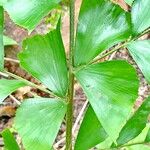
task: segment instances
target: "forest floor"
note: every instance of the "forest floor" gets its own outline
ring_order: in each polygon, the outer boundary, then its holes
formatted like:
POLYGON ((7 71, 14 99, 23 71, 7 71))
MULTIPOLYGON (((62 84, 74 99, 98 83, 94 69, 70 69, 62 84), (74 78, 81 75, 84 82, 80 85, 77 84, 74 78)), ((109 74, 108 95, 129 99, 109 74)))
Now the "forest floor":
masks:
MULTIPOLYGON (((17 54, 21 51, 21 44, 22 40, 28 36, 28 35, 27 31, 17 26, 12 22, 7 14, 5 14, 5 35, 6 35, 16 40, 19 45, 15 46, 13 46, 5 47, 5 67, 8 71, 18 75, 37 84, 40 84, 32 77, 29 74, 19 67, 19 62, 17 58, 17 54)), ((47 97, 48 95, 36 89, 27 86, 23 88, 21 88, 8 97, 4 102, 4 104, 0 106, 0 131, 7 127, 12 127, 13 121, 18 104, 17 105, 16 100, 20 102, 21 102, 25 99, 30 97, 34 97, 36 95, 44 97, 47 97)), ((135 105, 135 107, 139 107, 143 100, 149 95, 150 95, 150 87, 145 80, 141 72, 135 63, 129 55, 127 50, 125 49, 121 49, 121 50, 117 52, 106 58, 104 59, 107 60, 118 59, 122 59, 127 61, 133 65, 136 69, 137 70, 140 81, 139 96, 135 105)), ((86 98, 82 90, 78 84, 76 84, 75 87, 74 108, 74 126, 73 131, 75 137, 79 126, 80 122, 81 119, 88 103, 87 104, 86 98)), ((65 14, 64 12, 63 22, 62 33, 66 49, 66 53, 68 52, 69 44, 69 33, 68 29, 69 23, 68 16, 68 12, 66 12, 65 14)), ((55 149, 63 149, 64 144, 65 130, 65 123, 63 123, 60 131, 56 140, 55 147, 55 149)), ((34 31, 30 36, 36 34, 36 33, 43 34, 47 33, 50 27, 50 24, 45 24, 44 20, 34 31)), ((77 18, 80 4, 82 0, 77 0, 76 5, 76 18, 77 18)), ((128 9, 128 7, 120 0, 122 8, 128 9)), ((3 146, 3 142, 1 138, 0 139, 0 150, 1 150, 3 146)), ((149 35, 145 35, 147 36, 142 37, 142 39, 146 39, 150 37, 149 35)), ((20 137, 16 135, 18 142, 21 143, 20 137)), ((1 76, 0 76, 1 79, 3 77, 1 76)))

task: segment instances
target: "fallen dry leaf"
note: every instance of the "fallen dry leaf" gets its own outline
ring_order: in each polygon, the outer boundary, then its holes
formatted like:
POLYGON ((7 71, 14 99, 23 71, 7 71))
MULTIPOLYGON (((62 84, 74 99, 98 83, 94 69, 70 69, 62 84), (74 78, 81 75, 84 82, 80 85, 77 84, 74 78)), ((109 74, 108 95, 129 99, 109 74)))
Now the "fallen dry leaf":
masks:
POLYGON ((0 109, 0 117, 6 116, 11 117, 15 116, 16 108, 12 106, 1 106, 0 109))
POLYGON ((24 99, 24 95, 30 92, 32 88, 29 86, 24 86, 26 87, 22 87, 18 89, 15 95, 16 98, 20 100, 23 100, 24 99))

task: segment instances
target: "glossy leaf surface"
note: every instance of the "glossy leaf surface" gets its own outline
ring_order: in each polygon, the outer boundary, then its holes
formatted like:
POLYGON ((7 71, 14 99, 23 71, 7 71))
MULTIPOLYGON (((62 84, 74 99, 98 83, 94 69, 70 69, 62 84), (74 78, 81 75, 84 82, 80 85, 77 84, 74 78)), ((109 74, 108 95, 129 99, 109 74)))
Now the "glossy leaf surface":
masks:
POLYGON ((4 46, 17 45, 17 42, 11 38, 7 36, 3 36, 4 46))
POLYGON ((97 117, 94 112, 91 106, 87 108, 87 110, 81 125, 80 128, 75 145, 75 150, 88 150, 93 147, 95 146, 106 139, 108 137, 105 131, 97 118, 97 117))
POLYGON ((15 138, 9 129, 5 129, 1 134, 3 138, 5 150, 20 150, 20 149, 15 139, 15 138))
POLYGON ((32 31, 42 19, 44 17, 49 13, 51 9, 57 6, 57 4, 62 0, 10 0, 6 2, 5 1, 4 6, 5 10, 7 11, 14 22, 19 25, 23 27, 24 27, 30 31, 32 31))
POLYGON ((56 137, 65 114, 66 110, 66 104, 61 100, 51 99, 41 98, 37 98, 35 99, 30 99, 25 101, 21 106, 17 112, 15 120, 15 127, 17 130, 22 139, 24 146, 26 150, 50 150, 56 137))
POLYGON ((128 38, 130 33, 130 27, 128 21, 129 23, 130 18, 129 14, 123 10, 117 5, 114 4, 109 1, 101 0, 83 0, 80 12, 78 26, 77 32, 75 52, 75 66, 77 66, 82 65, 87 63, 97 56, 98 54, 104 50, 109 48, 114 45, 128 38))
POLYGON ((4 66, 4 51, 3 38, 3 26, 4 18, 3 7, 0 6, 0 70, 3 70, 4 66))
POLYGON ((119 133, 130 114, 131 111, 134 103, 137 97, 138 89, 138 81, 136 73, 132 66, 130 66, 127 62, 123 61, 107 61, 109 62, 100 63, 91 65, 83 69, 76 73, 76 78, 78 79, 86 94, 88 99, 90 102, 97 116, 103 127, 109 136, 114 140, 119 136, 119 133))
POLYGON ((129 51, 131 55, 138 65, 145 77, 150 84, 150 40, 145 40, 143 41, 136 41, 128 44, 130 45, 127 46, 129 51))
POLYGON ((135 35, 140 33, 142 32, 149 27, 150 27, 150 12, 149 14, 150 8, 150 0, 134 0, 134 2, 132 8, 132 18, 133 28, 133 32, 135 35))
POLYGON ((67 70, 65 52, 61 36, 59 27, 57 27, 57 29, 51 32, 44 36, 38 35, 37 35, 31 38, 26 39, 23 43, 23 52, 19 54, 19 57, 21 65, 25 70, 31 74, 36 78, 42 82, 46 86, 56 94, 60 96, 65 96, 68 87, 67 70))
POLYGON ((9 95, 13 92, 17 90, 19 88, 24 86, 26 85, 22 82, 17 80, 11 80, 1 79, 0 82, 0 102, 1 104, 3 100, 9 95))
POLYGON ((118 144, 120 145, 124 144, 128 142, 140 134, 144 128, 145 128, 148 121, 148 117, 150 113, 150 98, 149 98, 147 99, 146 99, 144 103, 142 105, 129 120, 120 133, 120 135, 117 141, 118 144))

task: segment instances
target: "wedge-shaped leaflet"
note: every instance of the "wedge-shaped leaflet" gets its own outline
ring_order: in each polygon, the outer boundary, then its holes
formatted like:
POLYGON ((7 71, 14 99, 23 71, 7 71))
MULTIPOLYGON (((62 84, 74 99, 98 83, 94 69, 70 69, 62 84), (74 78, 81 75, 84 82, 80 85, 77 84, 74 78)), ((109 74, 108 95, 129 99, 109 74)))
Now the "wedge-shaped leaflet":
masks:
POLYGON ((7 36, 3 36, 4 46, 17 45, 17 42, 11 38, 7 36))
POLYGON ((129 43, 129 45, 127 46, 131 55, 138 65, 145 77, 150 84, 150 40, 145 40, 143 41, 137 41, 129 43))
POLYGON ((118 6, 114 4, 109 1, 101 0, 83 0, 80 12, 77 33, 76 45, 75 50, 75 66, 81 65, 87 63, 97 56, 98 54, 104 50, 109 48, 114 45, 128 38, 130 33, 130 29, 129 23, 130 19, 130 15, 118 6))
POLYGON ((44 17, 49 13, 51 9, 57 6, 57 4, 62 0, 10 0, 6 2, 5 1, 4 6, 5 10, 9 13, 10 17, 12 18, 15 23, 23 27, 24 27, 30 31, 32 31, 36 26, 42 19, 44 17))
POLYGON ((41 98, 38 98, 34 99, 30 99, 25 101, 21 106, 17 112, 15 120, 15 127, 17 130, 22 139, 23 143, 24 146, 26 150, 50 150, 56 137, 65 114, 66 110, 66 104, 61 100, 51 99, 41 98))
POLYGON ((134 0, 125 0, 126 3, 131 6, 134 0))
POLYGON ((76 73, 76 76, 84 90, 97 116, 103 127, 109 136, 115 141, 115 140, 119 135, 119 133, 126 121, 129 116, 137 96, 138 90, 138 84, 139 84, 136 73, 133 67, 128 64, 127 62, 123 61, 109 61, 107 62, 90 65, 76 73))
POLYGON ((118 145, 120 145, 124 144, 128 142, 140 134, 144 128, 145 128, 148 121, 148 117, 150 113, 150 98, 146 99, 144 103, 142 105, 135 113, 128 121, 121 131, 118 139, 117 140, 118 145))
POLYGON ((101 142, 103 142, 108 136, 106 132, 105 131, 97 118, 97 117, 91 106, 90 106, 86 112, 86 113, 82 122, 77 138, 75 145, 75 150, 88 150, 93 147, 100 143, 101 142))
POLYGON ((4 18, 3 7, 0 6, 0 70, 3 70, 4 66, 4 51, 3 38, 3 26, 4 18))
POLYGON ((1 134, 3 138, 4 144, 5 149, 8 150, 20 150, 20 149, 13 135, 9 129, 5 129, 1 134))
POLYGON ((13 92, 17 90, 19 88, 24 86, 26 85, 22 82, 17 80, 11 80, 1 79, 0 82, 0 102, 1 104, 3 100, 9 95, 13 92))
POLYGON ((133 33, 136 35, 142 32, 149 27, 150 27, 150 12, 149 14, 150 8, 150 0, 134 0, 134 2, 132 8, 132 17, 133 29, 133 33))
POLYGON ((59 24, 57 28, 57 29, 51 32, 44 36, 38 35, 35 36, 31 38, 27 39, 23 42, 23 47, 24 51, 19 55, 20 62, 22 67, 36 78, 42 82, 44 84, 51 90, 56 94, 60 96, 65 96, 66 94, 68 84, 67 73, 66 58, 63 43, 61 37, 59 24))

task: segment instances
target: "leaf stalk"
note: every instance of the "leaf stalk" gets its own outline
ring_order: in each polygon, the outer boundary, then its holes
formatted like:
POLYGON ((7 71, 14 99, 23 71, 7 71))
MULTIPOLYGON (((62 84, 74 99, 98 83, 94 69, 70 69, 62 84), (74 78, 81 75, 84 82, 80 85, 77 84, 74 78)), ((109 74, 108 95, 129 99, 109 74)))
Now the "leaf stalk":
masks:
POLYGON ((66 150, 72 150, 72 134, 73 118, 73 105, 74 89, 74 78, 73 69, 72 69, 74 65, 74 46, 75 40, 74 42, 75 30, 75 18, 74 20, 75 16, 75 0, 70 0, 70 43, 69 60, 69 84, 67 100, 68 105, 67 106, 66 123, 66 150))
POLYGON ((73 69, 75 73, 76 72, 77 72, 82 69, 88 66, 89 65, 99 62, 99 61, 107 56, 108 56, 124 47, 126 47, 130 42, 135 41, 146 34, 148 34, 150 32, 150 28, 147 29, 140 34, 135 37, 131 37, 126 41, 121 44, 120 45, 113 48, 109 51, 106 53, 102 55, 100 55, 93 60, 87 64, 79 66, 78 67, 73 69))
POLYGON ((57 97, 62 99, 63 98, 59 97, 50 91, 45 88, 44 88, 41 86, 35 84, 23 78, 12 73, 5 70, 3 72, 11 77, 13 77, 13 78, 21 81, 27 85, 32 86, 30 87, 34 87, 44 92, 49 94, 53 97, 57 97))
POLYGON ((138 142, 136 143, 131 143, 118 146, 110 148, 102 149, 98 149, 101 150, 111 150, 120 149, 126 147, 138 145, 140 145, 144 144, 145 145, 149 143, 142 142, 138 142))

